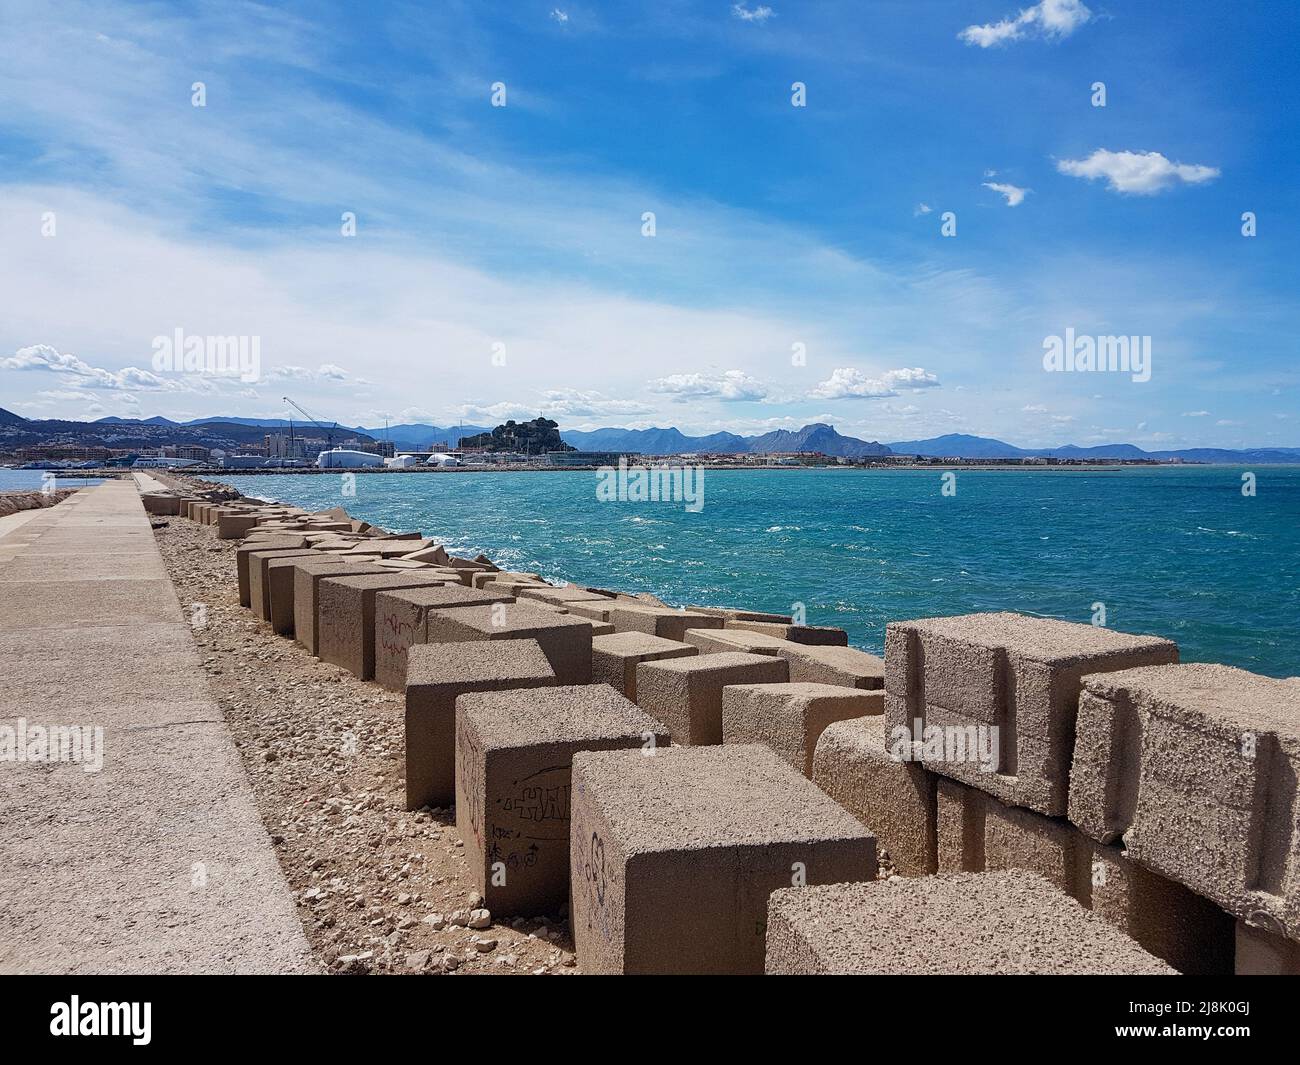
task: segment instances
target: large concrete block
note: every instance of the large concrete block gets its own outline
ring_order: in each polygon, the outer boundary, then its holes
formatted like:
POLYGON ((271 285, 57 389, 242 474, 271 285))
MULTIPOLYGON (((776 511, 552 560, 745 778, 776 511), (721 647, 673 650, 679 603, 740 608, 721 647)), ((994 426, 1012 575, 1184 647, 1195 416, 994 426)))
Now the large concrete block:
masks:
POLYGON ((314 552, 313 556, 295 556, 270 558, 267 562, 267 577, 264 588, 268 600, 269 620, 273 631, 281 635, 292 636, 295 631, 294 598, 297 568, 306 568, 313 571, 328 570, 334 575, 344 575, 336 571, 347 564, 337 557, 319 557, 322 552, 314 552))
POLYGON ((457 583, 379 593, 376 599, 375 616, 375 660, 374 679, 385 688, 399 692, 405 688, 408 650, 412 645, 425 643, 427 635, 426 623, 428 614, 433 609, 483 605, 498 602, 514 602, 510 597, 471 589, 457 583))
POLYGON ((585 620, 557 614, 537 605, 515 602, 458 608, 453 610, 430 612, 426 620, 426 638, 428 643, 531 638, 537 641, 550 662, 560 684, 585 684, 591 681, 592 628, 585 620))
POLYGON ((317 588, 317 607, 316 616, 318 655, 322 660, 348 669, 361 680, 373 678, 375 647, 375 600, 379 591, 423 587, 437 584, 419 574, 382 573, 354 576, 323 576, 317 588))
POLYGON ((301 537, 277 537, 260 542, 248 542, 236 548, 236 557, 239 601, 241 606, 249 607, 251 603, 250 574, 249 556, 255 551, 302 551, 308 547, 306 540, 301 537))
POLYGON ((1071 779, 1070 819, 1091 837, 1105 843, 1122 837, 1126 853, 1135 861, 1181 883, 1247 921, 1300 940, 1300 806, 1297 802, 1297 778, 1300 773, 1300 680, 1279 680, 1220 665, 1186 663, 1085 677, 1071 779))
POLYGON ((219 512, 217 523, 217 538, 224 540, 242 538, 259 525, 262 519, 257 513, 219 512))
POLYGON ((751 611, 741 609, 688 605, 687 610, 692 612, 708 614, 726 619, 764 622, 782 624, 792 624, 792 619, 791 615, 751 611))
MULTIPOLYGON (((319 583, 327 574, 325 570, 314 567, 297 566, 294 570, 294 639, 313 655, 319 654, 318 629, 318 601, 319 583)), ((340 568, 329 570, 328 575, 334 577, 372 575, 387 575, 385 571, 373 563, 353 562, 343 557, 340 568)), ((303 559, 305 564, 312 560, 303 559)))
POLYGON ((722 730, 724 743, 761 743, 767 745, 804 775, 812 778, 815 748, 825 728, 833 722, 875 714, 883 716, 883 692, 870 693, 839 686, 790 682, 774 684, 739 684, 724 687, 722 698, 722 730))
POLYGON ((726 619, 725 627, 729 629, 741 629, 760 633, 799 644, 822 646, 847 646, 847 634, 843 629, 823 626, 813 626, 734 619, 726 619))
POLYGON ((585 973, 753 973, 762 972, 767 899, 773 890, 797 883, 819 884, 871 879, 876 875, 875 842, 863 826, 779 757, 762 745, 728 745, 702 748, 664 747, 648 758, 639 751, 582 752, 574 756, 572 778, 571 889, 572 928, 580 966, 585 973))
POLYGON ((1064 819, 1053 819, 1024 808, 1008 806, 989 794, 940 777, 937 783, 938 863, 941 872, 978 872, 1023 869, 1037 873, 1182 972, 1193 974, 1225 974, 1232 971, 1233 920, 1226 912, 1180 884, 1136 864, 1121 848, 1097 844, 1064 819))
POLYGON ((456 700, 456 819, 474 882, 494 915, 527 916, 553 912, 567 901, 569 893, 570 797, 572 757, 578 752, 634 748, 642 757, 652 757, 669 742, 661 725, 608 685, 591 684, 530 690, 464 694, 456 700))
POLYGON ((516 598, 534 600, 565 606, 573 602, 593 602, 598 604, 610 602, 609 598, 589 591, 582 587, 571 585, 559 587, 547 585, 543 586, 520 586, 516 598))
POLYGON ((884 688, 884 659, 867 652, 847 647, 792 644, 778 649, 777 654, 789 661, 792 682, 828 684, 867 690, 879 690, 884 688))
POLYGON ((405 721, 406 775, 405 789, 407 809, 447 806, 455 801, 456 698, 468 692, 550 687, 557 683, 554 672, 536 640, 520 639, 498 643, 484 641, 413 645, 408 652, 405 721))
POLYGON ((906 876, 933 874, 937 869, 936 842, 936 776, 917 763, 893 760, 886 749, 884 716, 872 715, 828 724, 816 744, 812 780, 871 830, 897 873, 906 876))
POLYGON ((268 573, 269 562, 273 559, 289 559, 306 558, 317 560, 322 556, 319 552, 306 548, 294 552, 275 549, 268 551, 252 551, 248 555, 250 609, 255 616, 269 622, 271 618, 268 573))
POLYGON ((1295 976, 1300 975, 1300 942, 1250 925, 1243 921, 1237 921, 1236 928, 1234 975, 1280 975, 1295 976))
POLYGON ((788 665, 782 660, 771 656, 732 652, 642 662, 637 665, 636 689, 638 705, 667 726, 675 744, 692 745, 722 744, 723 740, 722 719, 722 697, 724 686, 738 684, 783 683, 788 680, 788 665))
POLYGON ((764 634, 741 629, 713 628, 707 629, 691 628, 684 631, 683 640, 699 649, 702 654, 735 651, 776 656, 782 647, 795 646, 788 641, 764 634))
POLYGON ((603 603, 594 604, 596 608, 608 611, 603 619, 613 624, 617 632, 642 632, 684 642, 685 631, 692 628, 722 628, 724 622, 722 618, 663 607, 648 605, 625 599, 616 599, 603 603))
POLYGON ((853 974, 892 975, 1109 975, 1174 975, 1175 970, 1032 872, 1014 871, 1000 873, 945 875, 775 891, 770 898, 765 972, 775 975, 853 974))
POLYGON ((1053 816, 1065 815, 1077 704, 1083 675, 1177 661, 1177 646, 1166 639, 1113 632, 1100 627, 1005 613, 990 613, 889 623, 886 633, 886 715, 891 728, 903 726, 919 737, 939 729, 950 735, 967 732, 997 746, 998 766, 990 773, 980 758, 953 758, 945 747, 943 758, 935 758, 933 745, 921 753, 927 768, 982 789, 1007 802, 1053 816))
POLYGON ((614 633, 594 636, 592 643, 592 682, 608 684, 631 700, 636 701, 636 668, 641 662, 662 660, 668 658, 691 657, 699 654, 699 649, 688 644, 640 632, 614 633))

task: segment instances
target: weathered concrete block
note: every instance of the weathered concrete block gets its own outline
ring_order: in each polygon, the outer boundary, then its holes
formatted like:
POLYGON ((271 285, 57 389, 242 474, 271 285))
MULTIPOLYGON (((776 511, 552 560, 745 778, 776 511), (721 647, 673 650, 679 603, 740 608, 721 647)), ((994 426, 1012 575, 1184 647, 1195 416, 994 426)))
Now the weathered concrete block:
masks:
POLYGON ((374 679, 385 688, 397 691, 405 689, 408 649, 413 645, 427 642, 427 615, 433 609, 483 605, 498 602, 514 602, 510 597, 471 589, 457 583, 381 592, 376 596, 375 617, 375 660, 374 679))
POLYGON ((302 551, 308 547, 306 541, 300 537, 278 537, 273 540, 254 543, 248 542, 236 548, 236 555, 239 601, 241 606, 247 607, 251 605, 250 571, 249 556, 253 551, 302 551))
POLYGON ((560 586, 521 586, 517 594, 518 599, 537 600, 563 606, 573 602, 586 602, 605 603, 609 602, 608 598, 574 585, 560 586))
POLYGON ((348 669, 361 680, 373 678, 375 649, 375 598, 380 591, 431 586, 433 582, 419 574, 382 573, 340 577, 325 575, 317 588, 317 607, 316 616, 318 655, 322 660, 348 669))
POLYGON ((179 515, 181 500, 178 496, 159 493, 141 493, 141 500, 147 513, 162 515, 179 515))
POLYGON ((936 777, 918 763, 892 760, 886 748, 884 715, 879 714, 830 723, 816 743, 812 777, 814 782, 871 830, 898 874, 905 876, 929 875, 937 871, 936 830, 936 777))
MULTIPOLYGON (((617 632, 642 632, 684 642, 685 631, 690 628, 723 628, 723 619, 707 615, 642 604, 623 599, 608 601, 607 614, 603 619, 613 624, 617 632)), ((605 609, 605 604, 597 604, 598 608, 605 609)))
POLYGON ((591 682, 592 627, 584 620, 556 614, 537 605, 515 602, 458 608, 453 610, 430 612, 426 620, 426 638, 428 643, 531 638, 537 641, 550 662, 560 684, 583 684, 591 682))
POLYGON ((425 562, 440 566, 444 566, 448 564, 450 556, 440 544, 409 552, 401 557, 411 560, 425 562))
POLYGON ((855 974, 892 975, 1057 975, 1174 975, 1174 970, 1034 873, 1020 871, 970 875, 945 875, 775 891, 769 901, 766 972, 775 975, 855 974))
POLYGON ((1300 975, 1300 942, 1250 925, 1243 921, 1237 921, 1235 928, 1234 975, 1300 975))
POLYGON ((571 898, 572 925, 579 964, 585 973, 755 973, 762 972, 767 899, 773 890, 796 883, 818 884, 870 879, 876 875, 875 842, 863 826, 775 754, 761 745, 729 745, 702 748, 662 747, 650 758, 637 751, 582 752, 574 756, 572 773, 571 898))
POLYGON ((569 895, 570 798, 572 757, 580 751, 631 749, 648 758, 669 743, 662 726, 606 684, 592 684, 517 691, 465 694, 456 699, 456 818, 474 881, 493 914, 516 916, 549 913, 564 905, 569 895))
POLYGON ((468 692, 550 687, 557 683, 554 672, 536 640, 520 639, 499 643, 485 641, 413 645, 408 652, 405 722, 406 774, 405 788, 407 809, 447 806, 455 802, 456 725, 455 708, 456 698, 468 692))
POLYGON ((1164 639, 1120 633, 1092 626, 1002 612, 889 623, 886 632, 886 715, 891 728, 902 726, 921 736, 933 728, 952 734, 967 731, 997 744, 998 768, 989 773, 978 758, 934 759, 931 748, 921 755, 928 768, 987 791, 1007 802, 1053 816, 1065 815, 1078 698, 1083 675, 1178 660, 1176 644, 1164 639))
POLYGON ((638 704, 667 726, 674 744, 693 745, 721 744, 723 740, 722 719, 722 696, 724 686, 736 684, 782 683, 788 680, 788 666, 783 660, 770 656, 731 652, 642 662, 637 665, 636 690, 638 704))
POLYGON ((761 743, 768 746, 811 780, 816 746, 825 728, 833 722, 872 714, 883 715, 883 692, 871 693, 838 686, 790 682, 775 684, 741 684, 724 686, 722 697, 722 730, 724 743, 761 743))
POLYGON ((788 625, 792 623, 792 616, 783 614, 751 611, 741 609, 688 605, 686 610, 697 613, 702 613, 734 620, 766 622, 788 625))
POLYGON ((847 646, 847 633, 842 629, 833 627, 800 625, 732 619, 726 619, 725 627, 729 629, 743 629, 806 645, 837 646, 847 646))
POLYGON ((714 653, 735 651, 776 656, 780 648, 787 646, 796 646, 787 641, 768 635, 740 629, 714 628, 708 629, 690 628, 685 631, 683 641, 697 647, 701 653, 714 653))
POLYGON ((881 690, 884 686, 884 659, 859 649, 836 646, 813 646, 795 644, 777 649, 777 654, 789 661, 792 682, 829 684, 866 690, 881 690))
POLYGON ((248 554, 250 608, 254 616, 270 622, 270 603, 268 579, 268 564, 273 559, 285 559, 308 558, 316 560, 322 556, 309 547, 295 552, 275 549, 268 551, 253 551, 248 554))
POLYGON ((254 513, 243 513, 221 512, 218 517, 217 524, 217 538, 222 540, 242 538, 259 524, 261 520, 260 516, 254 513))
MULTIPOLYGON (((326 571, 315 568, 294 567, 294 639, 314 655, 319 655, 318 628, 318 596, 320 580, 327 575, 326 571)), ((341 560, 341 568, 329 570, 328 575, 334 577, 372 575, 386 575, 386 571, 371 563, 349 561, 346 557, 341 560)))
POLYGON ((638 632, 614 633, 594 636, 592 644, 592 682, 608 684, 631 700, 636 701, 636 668, 642 662, 699 655, 699 649, 685 643, 638 632))
POLYGON ((1182 972, 1193 974, 1223 974, 1232 971, 1233 919, 1209 901, 1176 882, 1135 864, 1120 848, 1097 844, 1064 820, 1050 818, 1024 808, 1008 806, 989 794, 940 777, 937 783, 938 861, 940 872, 977 872, 1022 869, 1037 873, 1182 972))
POLYGON ((1274 679, 1219 665, 1183 664, 1088 676, 1084 680, 1071 780, 1070 819, 1091 837, 1105 843, 1122 836, 1126 853, 1137 862, 1183 884, 1210 899, 1235 916, 1300 940, 1300 819, 1297 815, 1297 777, 1300 773, 1300 681, 1274 679))
POLYGON ((296 581, 296 570, 301 567, 313 570, 327 570, 334 575, 343 575, 336 572, 347 564, 337 557, 319 557, 321 552, 315 552, 313 556, 295 556, 272 558, 267 561, 267 578, 264 586, 268 602, 270 624, 275 633, 292 637, 295 623, 294 600, 296 581))

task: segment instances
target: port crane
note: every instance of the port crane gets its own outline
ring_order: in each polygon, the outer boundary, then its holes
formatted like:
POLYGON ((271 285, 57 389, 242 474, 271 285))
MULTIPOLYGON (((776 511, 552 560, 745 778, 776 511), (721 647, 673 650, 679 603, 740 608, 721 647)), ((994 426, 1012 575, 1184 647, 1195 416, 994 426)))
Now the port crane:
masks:
MULTIPOLYGON (((297 403, 285 395, 282 400, 291 406, 326 434, 327 450, 333 449, 333 436, 338 424, 336 420, 331 427, 327 428, 297 403)), ((290 419, 290 437, 292 446, 293 434, 292 419, 290 419)))

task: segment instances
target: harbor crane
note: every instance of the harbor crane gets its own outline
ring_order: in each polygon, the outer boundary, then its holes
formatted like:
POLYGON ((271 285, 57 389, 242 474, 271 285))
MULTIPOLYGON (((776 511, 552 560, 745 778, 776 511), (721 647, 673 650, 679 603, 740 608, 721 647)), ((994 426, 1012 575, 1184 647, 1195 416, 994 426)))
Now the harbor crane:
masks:
MULTIPOLYGON (((334 422, 331 427, 327 428, 297 403, 285 395, 282 399, 325 433, 327 442, 327 450, 333 449, 333 435, 338 423, 334 422)), ((292 420, 290 420, 290 434, 291 442, 293 437, 292 420)))

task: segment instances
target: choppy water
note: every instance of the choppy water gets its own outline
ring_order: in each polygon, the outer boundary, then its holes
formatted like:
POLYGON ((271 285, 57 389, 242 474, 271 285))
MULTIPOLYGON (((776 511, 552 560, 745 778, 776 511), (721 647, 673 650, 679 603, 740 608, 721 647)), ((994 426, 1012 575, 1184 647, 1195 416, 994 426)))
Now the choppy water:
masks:
POLYGON ((1138 468, 1096 472, 961 470, 952 496, 942 496, 939 471, 781 470, 707 472, 704 510, 691 514, 681 504, 598 502, 594 472, 357 475, 355 498, 341 496, 341 476, 284 475, 226 478, 244 492, 315 508, 342 505, 356 516, 395 530, 420 530, 465 555, 483 551, 505 567, 539 571, 550 578, 656 593, 674 604, 720 604, 784 612, 803 602, 809 623, 842 626, 853 644, 880 653, 887 620, 1002 609, 1086 622, 1103 602, 1110 628, 1163 635, 1179 642, 1184 660, 1217 661, 1277 676, 1300 674, 1300 467, 1256 467, 1257 495, 1243 496, 1241 467, 1138 468))
POLYGON ((41 489, 45 483, 44 477, 48 473, 54 473, 54 488, 72 488, 85 487, 101 483, 103 479, 72 476, 66 476, 60 471, 22 470, 0 469, 0 491, 25 491, 41 489))

